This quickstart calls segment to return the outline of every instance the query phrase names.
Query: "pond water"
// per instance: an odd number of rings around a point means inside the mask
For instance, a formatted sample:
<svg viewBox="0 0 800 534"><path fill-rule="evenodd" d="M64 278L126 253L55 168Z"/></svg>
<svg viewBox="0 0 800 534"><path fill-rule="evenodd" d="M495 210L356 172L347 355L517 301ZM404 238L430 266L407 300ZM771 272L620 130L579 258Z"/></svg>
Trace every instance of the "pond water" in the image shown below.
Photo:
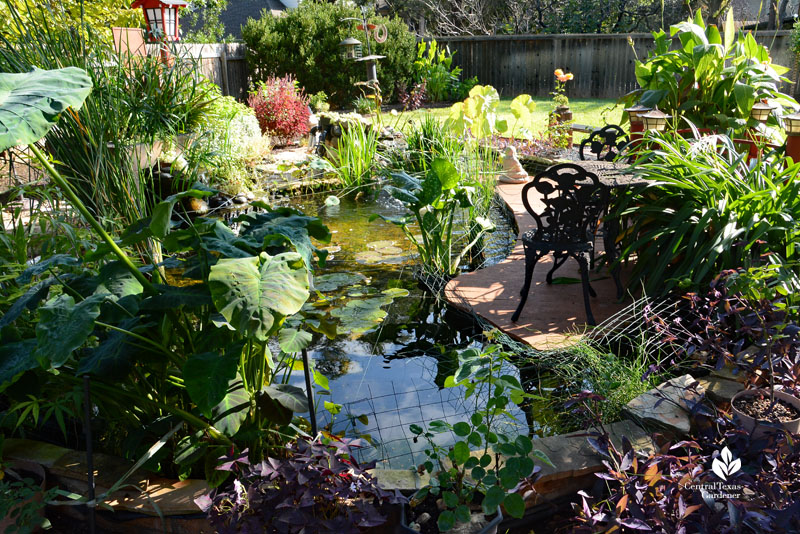
<svg viewBox="0 0 800 534"><path fill-rule="evenodd" d="M321 427L329 425L336 431L367 438L371 445L361 450L362 460L377 460L382 468L408 468L421 462L423 443L412 443L408 425L425 423L438 419L454 423L465 419L470 410L463 405L463 392L457 388L442 388L444 379L457 368L457 350L484 343L481 334L470 316L444 306L420 287L414 276L414 251L399 228L382 220L368 221L373 214L401 215L404 208L388 195L379 194L358 201L351 196L341 197L339 206L325 206L326 194L293 197L284 202L309 214L317 214L333 232L328 265L315 276L327 299L343 304L381 295L387 291L398 296L382 308L388 314L365 332L340 334L333 340L316 333L309 351L315 367L329 379L330 395L317 395L317 418ZM492 214L498 229L488 237L484 247L486 263L498 262L507 256L515 241L516 231L500 208ZM324 400L342 405L341 412L334 416L322 408ZM295 371L291 379L292 384L304 387L302 371ZM444 434L438 437L444 445L455 438ZM525 425L526 415L519 411L514 416ZM510 373L520 375L515 368Z"/></svg>

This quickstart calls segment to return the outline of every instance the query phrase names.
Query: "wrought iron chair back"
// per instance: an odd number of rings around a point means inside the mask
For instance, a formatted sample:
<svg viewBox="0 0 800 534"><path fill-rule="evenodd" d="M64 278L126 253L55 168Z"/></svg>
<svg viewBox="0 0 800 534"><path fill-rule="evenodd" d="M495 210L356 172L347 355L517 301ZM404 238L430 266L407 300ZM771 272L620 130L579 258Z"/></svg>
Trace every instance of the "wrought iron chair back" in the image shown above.
<svg viewBox="0 0 800 534"><path fill-rule="evenodd" d="M608 190L600 181L596 174L590 172L575 164L566 163L553 166L535 176L533 180L524 186L522 193L523 204L534 220L536 225L535 231L530 236L530 241L565 245L582 243L593 240L594 231L602 214L608 203ZM544 204L545 208L538 213L532 206L530 196L534 191L543 197L539 200Z"/></svg>
<svg viewBox="0 0 800 534"><path fill-rule="evenodd" d="M629 139L618 125L608 125L599 129L592 131L590 135L580 143L579 154L581 160L587 160L586 147L588 147L591 154L594 154L599 161L614 161L628 143Z"/></svg>

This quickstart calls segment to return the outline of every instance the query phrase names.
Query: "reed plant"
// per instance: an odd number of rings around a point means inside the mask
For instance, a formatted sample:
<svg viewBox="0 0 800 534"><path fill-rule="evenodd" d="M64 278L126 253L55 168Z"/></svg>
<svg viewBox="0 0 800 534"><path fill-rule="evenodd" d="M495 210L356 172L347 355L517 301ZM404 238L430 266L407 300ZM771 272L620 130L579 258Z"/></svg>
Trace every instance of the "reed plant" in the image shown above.
<svg viewBox="0 0 800 534"><path fill-rule="evenodd" d="M200 119L211 94L207 82L194 74L196 67L194 61L178 55L176 50L172 50L174 61L167 65L157 57L133 57L116 54L112 42L81 20L59 20L70 15L50 12L47 16L24 16L16 2L5 0L8 7L10 34L0 34L0 70L6 72L27 72L32 68L53 69L74 66L87 70L95 88L80 111L68 110L44 141L45 148L80 199L107 229L119 229L148 215L156 202L150 177L139 172L139 168L130 151L119 147L138 143L152 145L154 141L189 131ZM46 8L26 2L22 9L29 13Z"/></svg>
<svg viewBox="0 0 800 534"><path fill-rule="evenodd" d="M335 167L336 173L343 187L347 189L354 189L359 188L371 181L376 167L376 157L378 153L378 130L374 127L367 129L360 121L349 123L342 130L342 135L339 139L336 148L331 150L330 158Z"/></svg>

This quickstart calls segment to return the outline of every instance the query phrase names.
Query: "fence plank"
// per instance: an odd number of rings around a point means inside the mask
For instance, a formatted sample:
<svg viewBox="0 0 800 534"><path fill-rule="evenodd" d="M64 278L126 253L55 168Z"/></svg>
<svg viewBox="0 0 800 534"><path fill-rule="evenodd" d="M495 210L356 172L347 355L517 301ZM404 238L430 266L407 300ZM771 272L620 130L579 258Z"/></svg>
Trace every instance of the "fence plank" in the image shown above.
<svg viewBox="0 0 800 534"><path fill-rule="evenodd" d="M506 97L528 92L532 96L547 97L554 87L553 72L557 67L575 73L575 80L568 85L568 96L575 98L618 98L638 87L634 72L635 58L644 59L653 47L652 35L644 33L629 34L559 34L445 37L438 37L437 41L447 45L456 52L453 63L463 69L463 78L477 76L480 83L492 85ZM221 87L225 86L226 77L229 94L241 100L246 99L250 84L250 78L245 56L247 47L242 43L227 44L177 44L178 53L201 60L201 72ZM782 88L796 97L800 96L797 62L791 49L791 31L761 32L755 36L758 42L769 47L773 61L793 69L786 75L793 81ZM634 50L628 44L628 36L634 40Z"/></svg>
<svg viewBox="0 0 800 534"><path fill-rule="evenodd" d="M478 76L480 83L492 85L505 96L527 93L538 97L548 96L554 86L553 72L557 67L575 73L575 80L568 86L568 95L575 98L617 98L637 88L634 67L635 58L644 59L654 46L652 35L645 33L629 34L581 34L436 37L437 41L448 46L455 52L454 63L462 68L464 77ZM791 47L790 31L756 33L756 40L769 48L774 62L793 68L787 76L792 80L781 89L798 97L797 66ZM634 42L633 50L628 42L629 36Z"/></svg>

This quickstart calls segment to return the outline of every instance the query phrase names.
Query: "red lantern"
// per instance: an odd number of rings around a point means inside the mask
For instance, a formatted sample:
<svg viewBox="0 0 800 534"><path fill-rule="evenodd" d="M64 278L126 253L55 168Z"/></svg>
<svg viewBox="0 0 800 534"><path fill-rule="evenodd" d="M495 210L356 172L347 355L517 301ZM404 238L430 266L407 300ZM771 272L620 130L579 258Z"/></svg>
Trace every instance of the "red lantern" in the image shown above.
<svg viewBox="0 0 800 534"><path fill-rule="evenodd" d="M141 7L144 13L150 42L160 42L179 41L179 9L188 6L187 1L177 0L135 0L130 8L136 8Z"/></svg>

